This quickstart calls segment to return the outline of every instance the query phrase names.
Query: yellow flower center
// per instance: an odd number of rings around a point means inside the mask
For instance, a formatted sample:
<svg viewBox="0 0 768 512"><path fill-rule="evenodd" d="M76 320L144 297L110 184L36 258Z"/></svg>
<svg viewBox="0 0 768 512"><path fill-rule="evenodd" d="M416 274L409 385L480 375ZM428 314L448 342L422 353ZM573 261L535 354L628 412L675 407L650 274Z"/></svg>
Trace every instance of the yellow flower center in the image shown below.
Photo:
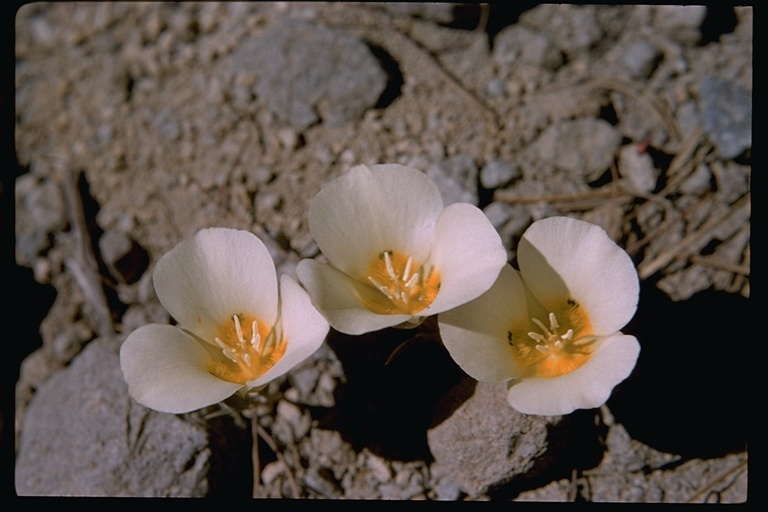
<svg viewBox="0 0 768 512"><path fill-rule="evenodd" d="M377 297L369 299L363 299L368 308L378 314L408 314L413 315L423 310L432 303L440 288L440 275L433 267L416 263L412 257L396 251L387 250L376 257L369 267L368 280L381 294Z"/></svg>
<svg viewBox="0 0 768 512"><path fill-rule="evenodd" d="M536 318L531 318L531 323L521 329L508 330L508 342L515 350L515 359L525 370L525 377L551 378L567 374L583 365L592 355L593 344L597 337L592 334L592 328L587 313L573 299L569 299L557 316L553 311L548 314L548 325Z"/></svg>
<svg viewBox="0 0 768 512"><path fill-rule="evenodd" d="M271 330L267 324L261 323L254 317L236 313L231 320L221 324L218 334L214 339L215 344L222 349L223 358L209 362L208 368L211 373L223 380L240 384L244 384L261 376L278 362L286 352L287 342L277 326Z"/></svg>

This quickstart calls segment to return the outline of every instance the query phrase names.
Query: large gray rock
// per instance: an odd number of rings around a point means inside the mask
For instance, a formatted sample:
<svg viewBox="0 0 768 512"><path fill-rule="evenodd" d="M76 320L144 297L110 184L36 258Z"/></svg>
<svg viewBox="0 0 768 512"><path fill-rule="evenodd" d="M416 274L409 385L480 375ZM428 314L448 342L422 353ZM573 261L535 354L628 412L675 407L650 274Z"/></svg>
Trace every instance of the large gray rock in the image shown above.
<svg viewBox="0 0 768 512"><path fill-rule="evenodd" d="M340 125L346 122L356 120L368 109L375 106L387 84L387 75L364 42L344 32L287 18L263 32L259 38L243 43L233 54L230 61L233 71L251 73L255 78L255 90L257 95L274 114L297 129L302 130L321 120L331 125Z"/></svg>
<svg viewBox="0 0 768 512"><path fill-rule="evenodd" d="M119 366L119 339L101 338L91 342L68 368L55 374L38 389L23 418L15 475L16 493L26 496L203 496L222 493L247 497L250 493L250 457L241 455L250 451L245 431L235 427L225 417L211 424L175 415L158 413L139 405L129 397Z"/></svg>
<svg viewBox="0 0 768 512"><path fill-rule="evenodd" d="M535 416L523 414L510 407L506 401L506 387L500 383L477 383L473 394L444 420L429 430L427 436L430 449L436 464L452 479L461 490L471 496L476 497L518 478L535 476L549 467L565 439L567 432L557 428L562 422L562 416ZM451 396L466 396L472 383L464 380ZM442 404L438 409L437 415L444 415L456 406L456 402Z"/></svg>
<svg viewBox="0 0 768 512"><path fill-rule="evenodd" d="M728 159L736 157L751 146L752 101L750 92L734 82L711 76L703 79L698 83L699 107L703 128L721 156Z"/></svg>

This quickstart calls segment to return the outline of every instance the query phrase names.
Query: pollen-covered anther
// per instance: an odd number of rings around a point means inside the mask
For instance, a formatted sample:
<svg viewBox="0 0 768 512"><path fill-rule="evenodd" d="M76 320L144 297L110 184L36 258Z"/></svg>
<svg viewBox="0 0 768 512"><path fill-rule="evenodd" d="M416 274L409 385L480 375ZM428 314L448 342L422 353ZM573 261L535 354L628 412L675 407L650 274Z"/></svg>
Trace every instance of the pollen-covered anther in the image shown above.
<svg viewBox="0 0 768 512"><path fill-rule="evenodd" d="M438 273L432 268L426 265L420 265L414 261L412 256L407 256L395 251L388 250L381 253L371 266L367 280L391 302L387 305L379 304L374 301L371 305L372 310L386 314L412 314L420 311L431 304L440 286L440 278Z"/></svg>
<svg viewBox="0 0 768 512"><path fill-rule="evenodd" d="M222 325L219 336L214 337L214 344L220 348L225 358L235 364L235 368L220 364L213 365L212 372L221 378L236 382L246 382L261 375L278 361L285 351L286 343L278 326L268 331L266 325L260 326L257 320L247 316L243 318L239 315L232 315L232 322L228 322Z"/></svg>
<svg viewBox="0 0 768 512"><path fill-rule="evenodd" d="M551 312L548 314L549 324L548 328L542 321L536 318L531 318L531 320L543 333L533 331L526 334L536 342L535 349L542 353L546 353L553 348L563 349L567 343L571 341L574 335L574 330L569 328L564 334L559 334L560 325L555 314Z"/></svg>

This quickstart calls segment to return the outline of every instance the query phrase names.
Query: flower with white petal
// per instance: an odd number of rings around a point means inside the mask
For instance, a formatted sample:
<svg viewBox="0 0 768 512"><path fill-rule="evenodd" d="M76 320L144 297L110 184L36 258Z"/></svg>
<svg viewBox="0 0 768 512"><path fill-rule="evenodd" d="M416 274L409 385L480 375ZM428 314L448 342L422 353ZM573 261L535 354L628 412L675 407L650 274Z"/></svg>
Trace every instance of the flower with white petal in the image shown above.
<svg viewBox="0 0 768 512"><path fill-rule="evenodd" d="M483 382L506 382L508 387L507 400L511 406L523 413L543 415L567 414L575 410L598 407L606 402L615 386L629 376L635 365L640 348L636 338L619 332L633 316L637 306L639 287L637 272L629 256L609 238L606 232L597 226L582 221L564 217L553 217L534 222L523 235L517 253L520 272L508 265L501 271L498 281L484 294L475 300L439 316L438 321L441 337L452 358L472 377Z"/></svg>
<svg viewBox="0 0 768 512"><path fill-rule="evenodd" d="M349 334L360 334L388 327L418 325L423 318L455 307L477 297L492 285L506 261L506 252L496 231L480 209L470 204L458 203L444 207L437 185L420 170L394 164L368 166L360 165L324 186L313 199L308 212L309 229L329 264L307 259L298 263L297 274L318 308L336 330Z"/></svg>
<svg viewBox="0 0 768 512"><path fill-rule="evenodd" d="M307 293L291 278L282 276L278 285L274 263L264 244L251 232L222 228L209 228L182 242L159 259L153 276L156 293L161 303L178 322L179 326L152 324L141 327L128 336L120 350L121 368L131 396L141 404L161 412L184 413L217 403L236 393L262 387L312 354L320 347L329 329L328 323L312 305Z"/></svg>

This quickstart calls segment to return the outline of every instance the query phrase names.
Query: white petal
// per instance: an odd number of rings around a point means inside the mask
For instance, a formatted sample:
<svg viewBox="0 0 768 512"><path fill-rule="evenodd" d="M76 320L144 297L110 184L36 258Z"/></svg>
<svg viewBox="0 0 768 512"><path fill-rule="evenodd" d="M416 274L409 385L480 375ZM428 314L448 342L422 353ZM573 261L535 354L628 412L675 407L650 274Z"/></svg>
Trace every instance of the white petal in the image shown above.
<svg viewBox="0 0 768 512"><path fill-rule="evenodd" d="M512 382L508 392L507 399L511 406L523 413L541 415L565 415L577 409L588 409L601 406L607 401L614 387L628 377L635 365L641 347L635 337L618 333L603 340L591 358L584 365L570 373L554 378L532 378Z"/></svg>
<svg viewBox="0 0 768 512"><path fill-rule="evenodd" d="M479 296L493 285L507 260L507 253L496 230L481 210L472 205L464 203L455 203L445 208L438 218L435 228L435 237L430 261L441 274L441 284L439 292L432 304L421 313L424 315L431 315L460 305Z"/></svg>
<svg viewBox="0 0 768 512"><path fill-rule="evenodd" d="M366 308L361 301L360 297L366 296L373 300L378 299L378 292L372 287L354 280L338 270L328 265L312 260L306 259L299 262L296 269L299 279L308 292L314 305L325 317L333 328L343 333L355 335L366 333L397 325L410 319L411 315L383 315L375 313Z"/></svg>
<svg viewBox="0 0 768 512"><path fill-rule="evenodd" d="M280 281L280 295L281 309L280 320L282 329L287 342L286 352L276 364L262 376L254 381L248 383L248 387L259 387L282 375L314 353L322 344L329 330L328 323L312 304L309 295L290 277L283 275Z"/></svg>
<svg viewBox="0 0 768 512"><path fill-rule="evenodd" d="M156 292L162 304L179 323L206 341L212 341L222 323L231 321L233 314L244 313L257 316L263 322L273 324L276 320L278 303L276 274L273 260L263 243L251 232L222 228L208 228L181 242L158 260L154 275L154 281Z"/></svg>
<svg viewBox="0 0 768 512"><path fill-rule="evenodd" d="M508 265L504 266L496 282L489 290L473 301L438 315L438 323L442 340L454 361L471 377L484 382L498 382L517 377L522 371L515 362L513 349L508 342L510 327L519 321L528 322L523 284L517 272Z"/></svg>
<svg viewBox="0 0 768 512"><path fill-rule="evenodd" d="M628 254L612 241L603 229L593 224L565 217L553 217L534 222L524 234L518 247L518 260L523 279L535 297L553 312L566 298L573 298L582 305L589 316L594 332L599 335L608 335L621 329L633 316L637 305L639 290L637 271Z"/></svg>
<svg viewBox="0 0 768 512"><path fill-rule="evenodd" d="M130 334L121 346L120 353L120 365L131 396L142 405L161 412L174 413L184 413L217 403L229 397L243 386L222 380L207 372L206 362L210 360L210 353L200 342L178 328L168 325L151 324L142 327Z"/></svg>
<svg viewBox="0 0 768 512"><path fill-rule="evenodd" d="M442 209L443 203L437 186L422 171L394 164L368 166L358 166L324 186L312 200L308 213L309 228L320 249L332 265L353 277L361 280L366 279L369 265L384 250L395 250L403 252L421 262L427 257L431 243L435 220Z"/></svg>

